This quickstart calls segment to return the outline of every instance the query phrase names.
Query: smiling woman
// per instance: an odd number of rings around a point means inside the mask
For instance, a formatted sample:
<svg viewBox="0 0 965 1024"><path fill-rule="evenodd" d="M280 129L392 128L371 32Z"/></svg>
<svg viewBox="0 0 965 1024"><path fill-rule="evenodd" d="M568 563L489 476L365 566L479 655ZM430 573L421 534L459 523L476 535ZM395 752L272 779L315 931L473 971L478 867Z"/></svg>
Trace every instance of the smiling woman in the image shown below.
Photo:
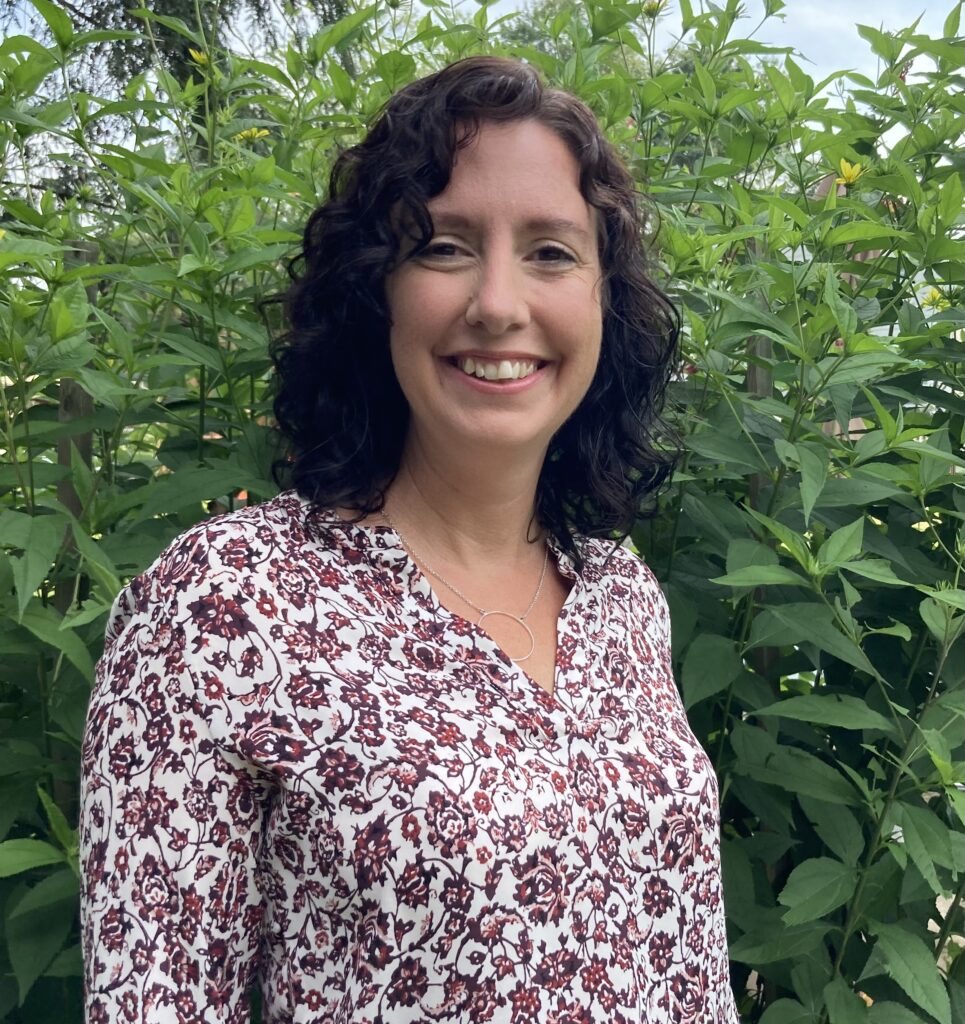
<svg viewBox="0 0 965 1024"><path fill-rule="evenodd" d="M548 268L528 280L558 290L554 305L591 277L597 289L592 314L602 318L599 362L577 410L549 440L536 495L538 519L578 561L577 535L624 536L637 518L642 500L667 477L670 459L654 442L663 394L676 353L677 313L650 276L642 238L644 225L633 181L585 105L568 94L545 87L527 66L494 58L471 58L408 86L394 96L363 142L341 155L332 170L329 197L310 220L288 304L290 331L276 349L280 383L275 411L293 449L290 483L321 505L376 513L398 472L409 433L410 408L401 387L389 342L392 316L393 279L432 268L433 290L444 288L442 270L450 266L462 283L481 272L480 252L457 244L460 232L489 230L486 271L479 296L461 295L460 317L476 316L479 304L517 302L511 316L533 314L501 260L498 234L515 218L513 246L544 242L525 254L514 251L515 267ZM497 347L488 341L480 355L517 349L524 356L541 355L518 344L522 332L511 325ZM461 343L468 352L485 334L485 321L463 329ZM466 160L489 176L466 181ZM509 139L530 149L515 157L504 148ZM502 216L503 226L479 223L480 213ZM459 207L469 198L476 209Z"/></svg>
<svg viewBox="0 0 965 1024"><path fill-rule="evenodd" d="M276 348L278 421L289 442L291 490L266 503L211 520L186 533L120 595L112 617L85 733L81 845L87 1008L90 1022L243 1021L246 989L257 983L269 1024L412 1024L431 1021L552 1024L734 1024L720 879L716 778L688 725L671 675L668 607L651 572L620 543L668 466L651 441L677 340L675 312L646 274L641 218L631 180L586 107L514 61L473 57L411 84L390 100L365 139L338 159L328 197L311 219L287 303L291 330Z"/></svg>

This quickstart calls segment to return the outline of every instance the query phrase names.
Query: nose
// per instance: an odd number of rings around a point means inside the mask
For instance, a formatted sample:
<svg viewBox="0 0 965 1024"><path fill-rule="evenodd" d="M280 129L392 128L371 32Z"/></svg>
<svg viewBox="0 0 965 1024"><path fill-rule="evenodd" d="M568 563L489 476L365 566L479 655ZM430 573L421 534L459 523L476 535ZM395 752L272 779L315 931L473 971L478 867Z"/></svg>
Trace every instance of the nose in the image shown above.
<svg viewBox="0 0 965 1024"><path fill-rule="evenodd" d="M480 328L492 335L501 335L528 325L530 314L526 291L525 272L514 253L506 250L488 252L481 260L473 282L474 288L466 310L466 321L471 326Z"/></svg>

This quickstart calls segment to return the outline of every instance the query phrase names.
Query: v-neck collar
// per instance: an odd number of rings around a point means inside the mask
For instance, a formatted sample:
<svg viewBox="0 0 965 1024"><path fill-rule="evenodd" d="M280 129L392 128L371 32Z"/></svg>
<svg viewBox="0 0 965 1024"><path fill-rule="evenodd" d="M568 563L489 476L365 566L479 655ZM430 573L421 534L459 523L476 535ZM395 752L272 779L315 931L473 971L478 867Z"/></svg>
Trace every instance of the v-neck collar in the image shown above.
<svg viewBox="0 0 965 1024"><path fill-rule="evenodd" d="M582 574L577 570L574 560L564 551L554 536L548 534L547 543L561 574L572 584L557 619L557 655L552 694L530 677L523 666L514 661L492 637L475 622L452 611L440 600L429 578L409 552L397 530L389 523L358 523L342 519L335 510L310 508L310 513L319 527L336 530L353 550L367 555L366 561L373 567L380 566L391 573L401 600L408 597L436 618L442 626L454 626L460 634L471 635L476 649L489 654L503 671L501 677L494 673L485 673L489 682L514 701L530 697L542 713L580 717L567 687L566 670L560 666L560 652L565 636L582 626L582 616L574 613L584 596L586 577L599 575L593 544L583 543L580 550L585 562ZM550 728L550 722L542 722L543 728Z"/></svg>

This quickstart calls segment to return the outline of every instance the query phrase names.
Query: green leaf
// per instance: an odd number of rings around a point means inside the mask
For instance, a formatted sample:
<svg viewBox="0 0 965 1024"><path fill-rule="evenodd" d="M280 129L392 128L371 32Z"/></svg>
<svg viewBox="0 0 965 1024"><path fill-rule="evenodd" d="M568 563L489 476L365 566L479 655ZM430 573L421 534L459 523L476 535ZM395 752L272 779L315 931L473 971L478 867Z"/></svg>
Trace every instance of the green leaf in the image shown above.
<svg viewBox="0 0 965 1024"><path fill-rule="evenodd" d="M131 15L161 24L176 34L181 36L191 42L200 50L204 50L206 46L205 40L201 34L189 28L182 19L170 16L163 15L142 7L129 9Z"/></svg>
<svg viewBox="0 0 965 1024"><path fill-rule="evenodd" d="M163 475L150 484L136 521L142 521L159 514L172 514L194 505L199 518L202 503L243 488L262 490L262 482L251 473L239 468L191 467L180 468L175 474Z"/></svg>
<svg viewBox="0 0 965 1024"><path fill-rule="evenodd" d="M66 859L64 853L50 844L40 840L30 839L11 839L0 843L0 877L6 877L36 868L62 862Z"/></svg>
<svg viewBox="0 0 965 1024"><path fill-rule="evenodd" d="M838 976L825 986L823 993L828 1012L829 1024L866 1024L869 1020L869 1008L856 992L851 989L843 977Z"/></svg>
<svg viewBox="0 0 965 1024"><path fill-rule="evenodd" d="M894 732L894 724L882 715L868 707L864 701L854 696L839 694L815 694L789 697L754 712L757 716L774 716L849 729L873 729Z"/></svg>
<svg viewBox="0 0 965 1024"><path fill-rule="evenodd" d="M44 977L66 978L75 977L79 978L83 976L83 967L82 948L80 943L64 948L54 958L44 973Z"/></svg>
<svg viewBox="0 0 965 1024"><path fill-rule="evenodd" d="M794 110L796 96L795 91L788 77L784 75L773 65L765 64L763 68L769 83L777 96L784 111L790 113Z"/></svg>
<svg viewBox="0 0 965 1024"><path fill-rule="evenodd" d="M844 806L824 803L807 796L798 796L799 804L820 838L834 855L845 864L856 864L864 850L865 842L861 828L853 813Z"/></svg>
<svg viewBox="0 0 965 1024"><path fill-rule="evenodd" d="M72 526L74 541L80 553L84 557L86 570L111 598L120 590L121 582L116 567L99 543L88 535L80 523L74 522ZM59 628L65 628L64 621Z"/></svg>
<svg viewBox="0 0 965 1024"><path fill-rule="evenodd" d="M755 565L746 567L720 577L712 578L710 582L733 587L751 587L776 584L785 584L810 587L809 581L789 568L779 565Z"/></svg>
<svg viewBox="0 0 965 1024"><path fill-rule="evenodd" d="M954 631L953 614L948 607L943 607L933 598L927 597L919 605L919 613L922 620L928 629L939 643L944 646L950 642Z"/></svg>
<svg viewBox="0 0 965 1024"><path fill-rule="evenodd" d="M938 207L938 218L941 226L947 229L952 227L962 214L965 197L960 174L953 168L940 191Z"/></svg>
<svg viewBox="0 0 965 1024"><path fill-rule="evenodd" d="M818 957L811 957L803 960L792 967L790 974L792 987L799 1000L813 1011L817 1011L824 1004L823 995L823 989L829 980L831 973L828 969L828 965Z"/></svg>
<svg viewBox="0 0 965 1024"><path fill-rule="evenodd" d="M952 833L936 812L930 805L921 805L910 803L896 804L896 818L902 829L903 838L917 866L919 854L928 861L928 866L933 876L935 864L950 869L955 868L955 860L952 846L953 840ZM935 894L942 894L939 886ZM916 847L917 853L912 851L912 846ZM938 886L937 878L933 883ZM933 735L929 738L934 742Z"/></svg>
<svg viewBox="0 0 965 1024"><path fill-rule="evenodd" d="M380 56L373 65L375 71L393 93L415 77L417 72L417 66L413 57L397 50L392 50Z"/></svg>
<svg viewBox="0 0 965 1024"><path fill-rule="evenodd" d="M169 331L162 338L165 347L186 356L189 361L184 365L192 365L203 366L216 372L222 372L225 368L224 359L218 348L198 341L194 338ZM182 259L182 267L185 260L191 260L200 267L196 257L189 254Z"/></svg>
<svg viewBox="0 0 965 1024"><path fill-rule="evenodd" d="M917 829L914 818L904 813L900 804L896 809L896 816L902 829L902 846L934 893L938 896L944 895L944 890L939 882L932 857L921 836Z"/></svg>
<svg viewBox="0 0 965 1024"><path fill-rule="evenodd" d="M857 870L831 858L821 857L804 861L793 870L777 900L788 909L783 918L788 925L798 925L820 918L843 904L853 896L857 882Z"/></svg>
<svg viewBox="0 0 965 1024"><path fill-rule="evenodd" d="M355 99L356 92L354 83L347 73L337 61L330 61L327 69L333 93L338 101L347 109L352 109Z"/></svg>
<svg viewBox="0 0 965 1024"><path fill-rule="evenodd" d="M42 642L63 653L70 662L89 680L93 679L94 663L88 650L76 632L60 629L61 619L51 608L34 605L26 610L21 618L21 624Z"/></svg>
<svg viewBox="0 0 965 1024"><path fill-rule="evenodd" d="M52 833L67 854L77 850L77 835L75 830L70 827L62 811L42 787L38 787L38 795L45 810Z"/></svg>
<svg viewBox="0 0 965 1024"><path fill-rule="evenodd" d="M777 1000L769 1005L760 1019L759 1024L816 1024L818 1017L796 1000L786 998Z"/></svg>
<svg viewBox="0 0 965 1024"><path fill-rule="evenodd" d="M79 894L79 880L71 870L65 868L46 876L24 895L9 914L8 918L24 916L61 902L75 903Z"/></svg>
<svg viewBox="0 0 965 1024"><path fill-rule="evenodd" d="M838 245L862 242L876 242L887 239L908 237L907 233L899 231L879 222L867 220L858 220L832 228L824 238L824 243L828 248Z"/></svg>
<svg viewBox="0 0 965 1024"><path fill-rule="evenodd" d="M802 603L776 604L766 610L772 618L781 624L786 629L785 638L794 637L794 641L785 639L785 643L800 643L809 642L845 662L865 671L870 675L877 676L875 669L857 644L838 630L834 623L834 614L824 604Z"/></svg>
<svg viewBox="0 0 965 1024"><path fill-rule="evenodd" d="M310 49L316 60L321 60L331 51L348 42L358 34L364 26L378 12L378 6L374 4L354 12L323 28L314 35L310 41Z"/></svg>
<svg viewBox="0 0 965 1024"><path fill-rule="evenodd" d="M861 802L857 792L847 778L814 755L803 750L792 747L780 747L768 757L763 765L738 762L733 770L738 774L743 774L759 781L777 786L789 792L814 797L829 803L856 806Z"/></svg>
<svg viewBox="0 0 965 1024"><path fill-rule="evenodd" d="M902 489L889 481L883 480L861 470L851 472L850 476L835 477L827 480L816 506L822 508L855 506L863 508L872 503L879 502L898 496L902 493Z"/></svg>
<svg viewBox="0 0 965 1024"><path fill-rule="evenodd" d="M846 562L839 566L839 570L846 570L864 578L885 584L903 586L906 582L895 575L890 563L882 559L865 558L858 561Z"/></svg>
<svg viewBox="0 0 965 1024"><path fill-rule="evenodd" d="M72 338L84 330L90 318L90 305L83 285L80 280L72 280L55 291L50 303L48 321L54 341L60 343ZM57 349L59 353L65 350Z"/></svg>
<svg viewBox="0 0 965 1024"><path fill-rule="evenodd" d="M954 608L961 610L965 610L965 590L958 589L954 590L940 590L932 591L930 596L938 603L946 604Z"/></svg>
<svg viewBox="0 0 965 1024"><path fill-rule="evenodd" d="M743 963L759 965L785 960L795 960L819 948L829 927L826 922L815 921L796 926L786 925L778 930L770 929L762 930L758 933L745 935L730 945L730 957Z"/></svg>
<svg viewBox="0 0 965 1024"><path fill-rule="evenodd" d="M877 416L877 421L889 446L895 441L899 432L898 424L873 391L865 386L861 386L861 390L873 408Z"/></svg>
<svg viewBox="0 0 965 1024"><path fill-rule="evenodd" d="M725 689L743 670L743 662L732 639L711 634L701 634L690 645L684 658L681 676L684 704L687 709Z"/></svg>
<svg viewBox="0 0 965 1024"><path fill-rule="evenodd" d="M779 558L776 552L770 547L755 540L744 538L737 538L730 541L727 547L726 562L727 573L733 573L748 566L773 565L779 564Z"/></svg>
<svg viewBox="0 0 965 1024"><path fill-rule="evenodd" d="M827 454L823 453L819 454L803 444L796 445L799 461L799 465L801 476L800 491L802 500L802 507L806 526L809 522L811 513L824 487L827 478L828 466Z"/></svg>
<svg viewBox="0 0 965 1024"><path fill-rule="evenodd" d="M24 611L39 586L50 570L64 540L65 522L60 516L41 515L31 516L11 511L0 512L0 535L3 545L21 549L23 554L11 558L18 605L18 615L22 621Z"/></svg>
<svg viewBox="0 0 965 1024"><path fill-rule="evenodd" d="M914 1013L901 1004L889 1001L882 1001L876 1000L870 1009L869 1018L871 1024L922 1024L920 1016Z"/></svg>
<svg viewBox="0 0 965 1024"><path fill-rule="evenodd" d="M73 29L70 18L65 11L49 0L29 0L47 24L61 49L67 49L73 37Z"/></svg>
<svg viewBox="0 0 965 1024"><path fill-rule="evenodd" d="M941 1024L952 1024L949 997L939 972L933 951L918 937L893 924L869 922L869 930L877 936L876 948L888 975L916 1005L923 1009Z"/></svg>
<svg viewBox="0 0 965 1024"><path fill-rule="evenodd" d="M959 32L962 9L962 4L960 0L953 7L946 19L943 26L943 38L950 39L957 36Z"/></svg>
<svg viewBox="0 0 965 1024"><path fill-rule="evenodd" d="M807 567L810 560L810 554L805 540L793 530L777 520L767 516L752 508L747 508L748 513L766 528L770 534L780 542L802 567Z"/></svg>
<svg viewBox="0 0 965 1024"><path fill-rule="evenodd" d="M704 67L697 63L694 68L695 78L700 89L704 102L705 110L712 111L716 106L717 88L713 78Z"/></svg>
<svg viewBox="0 0 965 1024"><path fill-rule="evenodd" d="M50 903L47 892L42 892L39 897L31 896L37 889L29 891L23 898L40 904L20 913L18 904L6 918L6 937L8 954L18 985L21 1006L33 984L61 949L69 933L75 917L76 885L72 894L67 894L59 875L41 882L37 888L59 890L62 898Z"/></svg>
<svg viewBox="0 0 965 1024"><path fill-rule="evenodd" d="M864 517L857 519L849 525L837 530L828 537L822 545L817 556L819 564L824 567L837 566L849 562L860 555L862 548Z"/></svg>
<svg viewBox="0 0 965 1024"><path fill-rule="evenodd" d="M747 651L760 647L774 647L791 646L799 642L801 638L800 630L796 627L788 627L784 621L776 617L771 608L765 607L759 611L753 620L747 646Z"/></svg>
<svg viewBox="0 0 965 1024"><path fill-rule="evenodd" d="M694 284L701 293L718 300L720 302L735 309L742 314L739 319L746 321L748 325L768 330L784 342L797 347L800 340L793 327L773 314L742 297L738 293L717 288L704 286L695 279Z"/></svg>
<svg viewBox="0 0 965 1024"><path fill-rule="evenodd" d="M857 331L857 315L851 305L845 301L840 292L840 282L835 268L830 265L826 268L825 279L824 300L832 312L842 339L847 340Z"/></svg>
<svg viewBox="0 0 965 1024"><path fill-rule="evenodd" d="M948 971L947 976L951 1007L952 1018L955 1024L965 1021L965 959L958 954Z"/></svg>
<svg viewBox="0 0 965 1024"><path fill-rule="evenodd" d="M870 26L858 24L857 29L860 36L869 42L874 53L880 57L889 65L894 65L900 56L903 46L902 41L894 35L880 30Z"/></svg>
<svg viewBox="0 0 965 1024"><path fill-rule="evenodd" d="M684 440L685 445L699 455L712 461L727 464L729 463L759 471L767 467L757 451L746 439L712 431L703 431L687 436Z"/></svg>

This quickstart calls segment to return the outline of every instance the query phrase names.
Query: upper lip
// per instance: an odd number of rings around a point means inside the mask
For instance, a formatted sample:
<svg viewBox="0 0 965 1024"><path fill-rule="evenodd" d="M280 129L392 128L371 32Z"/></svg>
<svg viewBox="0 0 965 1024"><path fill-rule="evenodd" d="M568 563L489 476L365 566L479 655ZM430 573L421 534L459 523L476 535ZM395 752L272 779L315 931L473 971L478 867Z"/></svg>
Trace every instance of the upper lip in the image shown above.
<svg viewBox="0 0 965 1024"><path fill-rule="evenodd" d="M472 359L487 362L497 362L504 361L517 362L522 361L540 363L549 361L534 354L515 352L498 352L462 351L446 357L453 360Z"/></svg>

